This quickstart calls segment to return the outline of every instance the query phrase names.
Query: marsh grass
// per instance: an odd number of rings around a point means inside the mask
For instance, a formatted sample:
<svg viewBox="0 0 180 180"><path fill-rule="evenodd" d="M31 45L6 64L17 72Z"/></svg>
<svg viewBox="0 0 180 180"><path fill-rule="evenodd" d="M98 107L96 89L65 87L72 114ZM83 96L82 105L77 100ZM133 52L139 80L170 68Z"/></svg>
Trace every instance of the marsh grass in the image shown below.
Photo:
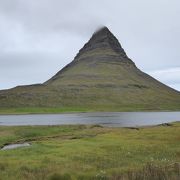
<svg viewBox="0 0 180 180"><path fill-rule="evenodd" d="M180 169L179 165L180 157L180 145L179 141L180 135L180 123L174 123L170 126L159 126L135 129L121 128L108 128L95 125L91 125L87 126L83 125L75 126L36 126L14 127L0 127L0 146L10 143L19 142L30 142L33 146L5 151L0 151L0 179L5 180L13 180L17 179L21 180L36 180L71 179L73 180L78 179L93 179L97 180L101 179L119 180L117 179L130 180L128 179L137 180L162 180L170 180L168 179L177 180L180 176Z"/></svg>
<svg viewBox="0 0 180 180"><path fill-rule="evenodd" d="M10 107L6 108L4 107L0 107L0 114L50 114L69 113L73 113L92 112L129 112L146 111L150 111L148 112L155 111L179 111L180 109L180 104L176 104L170 105L172 104L165 103L162 105L161 106L157 104L156 105L146 104L134 104L129 103L128 105L123 104L115 105L97 105L85 106L87 105L76 107L78 106L66 107ZM131 103L131 98L130 101Z"/></svg>

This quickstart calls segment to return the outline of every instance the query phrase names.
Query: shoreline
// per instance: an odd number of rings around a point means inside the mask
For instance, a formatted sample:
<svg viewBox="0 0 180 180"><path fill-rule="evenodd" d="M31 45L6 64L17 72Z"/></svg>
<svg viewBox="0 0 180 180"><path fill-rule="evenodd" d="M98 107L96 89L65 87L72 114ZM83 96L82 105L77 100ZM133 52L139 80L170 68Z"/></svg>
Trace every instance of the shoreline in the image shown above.
<svg viewBox="0 0 180 180"><path fill-rule="evenodd" d="M88 113L134 113L138 112L136 113L141 112L145 113L154 112L154 113L158 112L156 113L161 112L180 112L180 109L176 110L141 110L137 111L139 110L132 111L134 110L130 111L95 111L91 110L87 111L72 111L56 112L19 112L13 113L15 112L3 113L2 111L2 114L0 109L0 116L13 115L46 115L61 114L76 114L83 113L81 114Z"/></svg>

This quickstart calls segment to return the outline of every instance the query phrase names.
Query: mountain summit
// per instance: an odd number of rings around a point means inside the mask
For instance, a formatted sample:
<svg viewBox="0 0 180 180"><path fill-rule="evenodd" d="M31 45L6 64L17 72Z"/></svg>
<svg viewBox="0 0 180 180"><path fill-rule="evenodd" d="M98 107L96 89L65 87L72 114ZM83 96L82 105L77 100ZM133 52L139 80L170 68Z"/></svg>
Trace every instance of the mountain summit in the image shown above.
<svg viewBox="0 0 180 180"><path fill-rule="evenodd" d="M104 110L108 111L149 110L173 110L180 109L180 93L177 91L161 83L150 76L144 73L136 67L135 63L128 57L116 37L111 33L107 27L103 27L93 34L90 39L78 53L72 62L67 65L50 79L42 84L25 86L21 86L5 91L0 91L0 107L4 108L7 107L47 107L70 108L85 108L89 110Z"/></svg>
<svg viewBox="0 0 180 180"><path fill-rule="evenodd" d="M113 55L117 57L122 60L126 58L128 58L124 50L121 46L119 42L116 38L109 30L107 27L104 27L98 30L98 31L94 33L90 40L84 46L79 52L77 56L74 58L77 60L81 59L81 56L84 55L83 58L86 54L88 57L88 53L93 53L97 56L98 55L94 52L99 52L98 56L105 57L103 56Z"/></svg>
<svg viewBox="0 0 180 180"><path fill-rule="evenodd" d="M90 39L79 52L71 63L61 70L52 78L48 82L57 78L57 76L62 74L63 72L71 67L71 69L74 65L78 66L80 62L84 64L84 67L78 72L76 72L75 76L76 76L82 71L85 71L81 74L85 76L85 74L83 74L88 72L83 70L86 66L89 70L93 67L96 69L99 65L100 63L104 63L108 64L111 63L122 64L126 64L126 66L135 66L134 62L127 56L124 50L116 37L111 33L107 27L103 27L94 33L92 37ZM94 76L102 70L97 68L98 72L88 73L89 76ZM76 81L75 78L74 81Z"/></svg>

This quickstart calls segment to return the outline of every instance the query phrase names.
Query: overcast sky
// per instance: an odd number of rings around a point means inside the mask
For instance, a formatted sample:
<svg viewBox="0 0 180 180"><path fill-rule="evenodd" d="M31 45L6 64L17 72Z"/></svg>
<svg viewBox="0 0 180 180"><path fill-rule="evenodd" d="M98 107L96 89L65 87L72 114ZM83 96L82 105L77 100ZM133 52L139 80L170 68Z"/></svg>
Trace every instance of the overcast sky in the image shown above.
<svg viewBox="0 0 180 180"><path fill-rule="evenodd" d="M0 89L4 89L13 87L19 85L37 83L42 83L51 77L65 65L73 60L78 51L97 29L102 26L107 26L118 39L128 55L136 64L140 69L156 78L166 84L180 91L180 0L87 0L0 0Z"/></svg>

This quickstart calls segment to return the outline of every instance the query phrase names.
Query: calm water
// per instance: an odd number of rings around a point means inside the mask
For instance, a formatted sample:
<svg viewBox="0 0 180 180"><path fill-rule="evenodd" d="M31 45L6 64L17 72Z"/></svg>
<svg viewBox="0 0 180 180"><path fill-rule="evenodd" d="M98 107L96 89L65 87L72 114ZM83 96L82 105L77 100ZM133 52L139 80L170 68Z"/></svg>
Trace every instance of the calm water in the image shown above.
<svg viewBox="0 0 180 180"><path fill-rule="evenodd" d="M13 144L4 146L1 150L5 150L16 149L17 148L30 146L30 144L28 143L24 143L20 144Z"/></svg>
<svg viewBox="0 0 180 180"><path fill-rule="evenodd" d="M33 125L55 125L76 124L98 124L107 126L118 127L131 127L138 126L155 125L163 123L173 122L176 121L180 121L180 112L104 112L102 113L86 113L64 114L51 114L29 115L0 115L0 125L3 126L12 126Z"/></svg>

